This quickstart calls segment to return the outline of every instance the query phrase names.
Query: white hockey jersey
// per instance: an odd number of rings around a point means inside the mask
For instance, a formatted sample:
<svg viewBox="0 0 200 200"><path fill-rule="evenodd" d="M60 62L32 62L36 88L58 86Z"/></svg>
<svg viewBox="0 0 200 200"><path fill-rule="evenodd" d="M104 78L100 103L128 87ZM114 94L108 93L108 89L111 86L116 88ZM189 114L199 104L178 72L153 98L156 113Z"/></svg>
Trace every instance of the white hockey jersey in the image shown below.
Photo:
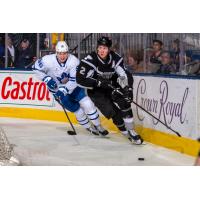
<svg viewBox="0 0 200 200"><path fill-rule="evenodd" d="M76 78L76 69L80 62L78 58L71 54L69 54L68 58L65 63L59 63L57 59L56 54L50 54L52 55L47 55L36 61L32 68L36 75L40 80L44 80L42 79L47 76L51 76L56 82L58 85L59 86L65 86L69 92L69 94L73 92L73 90L77 87ZM61 84L59 80L59 79L64 72L66 73L68 78L68 82L65 84Z"/></svg>

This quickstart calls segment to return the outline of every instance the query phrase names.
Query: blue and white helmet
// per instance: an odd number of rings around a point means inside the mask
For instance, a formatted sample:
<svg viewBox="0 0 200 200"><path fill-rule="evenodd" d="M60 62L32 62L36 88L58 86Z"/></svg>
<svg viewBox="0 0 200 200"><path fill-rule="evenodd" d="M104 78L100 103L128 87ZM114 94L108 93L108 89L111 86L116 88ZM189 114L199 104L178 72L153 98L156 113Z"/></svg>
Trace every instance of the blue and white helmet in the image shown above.
<svg viewBox="0 0 200 200"><path fill-rule="evenodd" d="M64 41L58 41L57 45L56 46L56 53L67 52L69 52L69 48L66 42Z"/></svg>

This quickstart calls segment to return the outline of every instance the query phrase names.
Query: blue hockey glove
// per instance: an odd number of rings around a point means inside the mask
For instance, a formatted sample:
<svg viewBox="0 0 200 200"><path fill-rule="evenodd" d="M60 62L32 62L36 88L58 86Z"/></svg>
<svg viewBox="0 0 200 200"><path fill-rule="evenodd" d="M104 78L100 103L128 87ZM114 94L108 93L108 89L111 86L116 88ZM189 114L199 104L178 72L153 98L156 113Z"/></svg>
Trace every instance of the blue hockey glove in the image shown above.
<svg viewBox="0 0 200 200"><path fill-rule="evenodd" d="M54 81L52 77L48 76L47 76L43 78L43 82L45 82L50 92L55 92L55 91L57 88L58 87L56 82Z"/></svg>
<svg viewBox="0 0 200 200"><path fill-rule="evenodd" d="M58 91L54 94L54 96L55 100L59 102L60 104L62 101L62 100L64 97L65 96L68 94L68 89L63 86L64 87L59 87Z"/></svg>

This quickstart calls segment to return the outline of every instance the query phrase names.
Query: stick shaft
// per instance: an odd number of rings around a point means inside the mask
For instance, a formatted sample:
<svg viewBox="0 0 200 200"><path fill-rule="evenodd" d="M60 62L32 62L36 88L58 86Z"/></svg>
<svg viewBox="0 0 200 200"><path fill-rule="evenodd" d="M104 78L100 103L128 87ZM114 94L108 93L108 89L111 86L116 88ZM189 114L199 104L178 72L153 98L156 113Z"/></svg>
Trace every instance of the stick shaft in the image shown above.
<svg viewBox="0 0 200 200"><path fill-rule="evenodd" d="M62 107L67 118L71 126L71 127L76 134L77 134L75 129L66 111L62 104L60 104Z"/></svg>
<svg viewBox="0 0 200 200"><path fill-rule="evenodd" d="M159 119L149 112L135 102L133 101L132 101L135 105L148 114L158 121L170 130L174 132L177 136L181 137L180 133L179 133L170 127Z"/></svg>
<svg viewBox="0 0 200 200"><path fill-rule="evenodd" d="M71 126L71 127L77 136L77 133L68 115L64 107L61 103L59 103L62 107L65 114ZM75 135L72 135L77 144L80 145L80 142L78 140Z"/></svg>

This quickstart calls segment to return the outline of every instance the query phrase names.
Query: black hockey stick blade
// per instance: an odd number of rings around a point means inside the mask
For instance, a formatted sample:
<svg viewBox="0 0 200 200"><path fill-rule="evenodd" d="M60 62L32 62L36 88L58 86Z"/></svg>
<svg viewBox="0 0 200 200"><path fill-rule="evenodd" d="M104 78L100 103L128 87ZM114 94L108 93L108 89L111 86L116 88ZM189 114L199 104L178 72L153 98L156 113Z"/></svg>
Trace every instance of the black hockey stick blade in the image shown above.
<svg viewBox="0 0 200 200"><path fill-rule="evenodd" d="M76 132L70 130L66 132L69 134L67 135L77 135Z"/></svg>

